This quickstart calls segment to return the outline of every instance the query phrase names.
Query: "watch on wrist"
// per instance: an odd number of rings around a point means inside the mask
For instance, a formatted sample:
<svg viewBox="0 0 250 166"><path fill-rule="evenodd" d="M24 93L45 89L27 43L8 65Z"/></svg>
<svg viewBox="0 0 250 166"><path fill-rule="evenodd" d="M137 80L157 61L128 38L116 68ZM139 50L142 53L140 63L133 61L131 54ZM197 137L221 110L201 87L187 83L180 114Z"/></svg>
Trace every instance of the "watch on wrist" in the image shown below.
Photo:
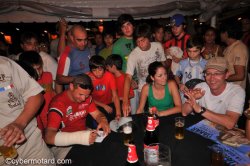
<svg viewBox="0 0 250 166"><path fill-rule="evenodd" d="M205 111L206 113L206 108L205 107L201 107L199 114L202 115Z"/></svg>

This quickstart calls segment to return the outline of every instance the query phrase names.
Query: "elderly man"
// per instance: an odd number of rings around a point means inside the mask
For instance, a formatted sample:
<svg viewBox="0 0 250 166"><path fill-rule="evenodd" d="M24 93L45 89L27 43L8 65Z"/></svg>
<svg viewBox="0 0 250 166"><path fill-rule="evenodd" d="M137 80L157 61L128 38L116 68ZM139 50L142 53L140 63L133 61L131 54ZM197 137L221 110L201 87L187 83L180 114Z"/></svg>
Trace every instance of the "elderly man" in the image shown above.
<svg viewBox="0 0 250 166"><path fill-rule="evenodd" d="M87 41L88 41L87 37L87 33L84 27L83 27L79 25L74 25L71 29L70 38L71 44L67 46L66 47L61 55L59 60L56 79L59 84L68 84L73 81L74 77L75 76L89 71L89 64L90 52L87 46Z"/></svg>
<svg viewBox="0 0 250 166"><path fill-rule="evenodd" d="M226 80L229 76L228 68L228 64L226 60L222 57L214 57L208 61L204 71L206 82L201 83L197 85L194 89L186 93L185 94L188 98L182 107L182 114L185 116L193 111L198 114L202 115L205 118L213 122L223 126L231 130L236 124L243 110L244 103L245 99L245 91L238 85L231 83L227 82Z"/></svg>

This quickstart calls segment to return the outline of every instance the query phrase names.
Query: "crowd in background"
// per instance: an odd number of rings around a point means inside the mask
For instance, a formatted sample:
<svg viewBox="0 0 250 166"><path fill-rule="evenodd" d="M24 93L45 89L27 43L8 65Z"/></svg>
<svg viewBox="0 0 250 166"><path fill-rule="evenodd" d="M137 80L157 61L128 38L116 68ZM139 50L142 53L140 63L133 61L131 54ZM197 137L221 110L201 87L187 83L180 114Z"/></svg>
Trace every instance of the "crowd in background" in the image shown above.
<svg viewBox="0 0 250 166"><path fill-rule="evenodd" d="M25 32L21 35L20 44L23 51L18 54L9 54L9 46L3 38L0 42L0 73L0 103L5 103L0 109L10 110L13 114L8 113L0 114L1 119L6 116L6 121L0 122L1 126L0 134L6 141L6 145L21 144L19 149L24 158L38 158L46 154L49 157L64 158L70 149L70 145L75 144L91 145L96 137L96 130L87 130L87 126L97 130L102 128L107 135L110 131L108 124L113 119L119 120L123 116L127 116L131 114L147 112L155 113L159 116L167 116L172 114L181 113L185 116L192 112L199 114L207 119L230 129L236 126L245 129L250 136L250 123L248 119L250 112L246 111L244 116L243 110L247 109L250 95L249 88L250 77L249 62L250 34L250 18L244 16L240 22L233 23L229 22L221 23L219 28L207 27L203 33L188 34L186 18L182 15L177 14L171 17L170 22L171 26L156 25L152 27L145 23L136 24L132 16L128 14L122 14L117 21L118 32L113 32L108 29L94 34L94 42L92 43L85 28L80 25L69 26L66 20L62 19L57 23L59 37L51 42L40 40L37 34L30 32ZM45 143L35 145L40 152L36 157L25 151L37 141L34 140L45 140L46 144L53 145L53 154L47 153L48 149ZM91 123L86 126L86 118ZM22 141L30 140L28 145ZM12 60L16 61L23 69L22 69ZM39 130L33 126L37 124ZM31 112L29 107L33 107ZM36 117L36 122L32 117Z"/></svg>

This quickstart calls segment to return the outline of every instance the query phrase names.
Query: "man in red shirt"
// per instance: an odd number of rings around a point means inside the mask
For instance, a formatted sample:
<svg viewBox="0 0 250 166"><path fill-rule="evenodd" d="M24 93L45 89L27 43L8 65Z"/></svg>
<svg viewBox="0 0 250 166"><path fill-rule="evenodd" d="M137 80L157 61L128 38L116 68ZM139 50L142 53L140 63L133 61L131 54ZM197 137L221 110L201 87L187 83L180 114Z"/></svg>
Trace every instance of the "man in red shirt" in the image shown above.
<svg viewBox="0 0 250 166"><path fill-rule="evenodd" d="M67 146L76 144L87 145L93 144L95 140L97 135L95 130L87 130L86 125L86 116L89 114L96 120L99 125L97 126L97 130L102 128L105 134L108 134L110 131L109 125L105 117L97 108L90 95L90 94L93 89L92 80L85 74L75 77L73 81L69 86L69 89L58 95L54 98L50 104L48 115L48 122L47 127L45 133L45 143L57 146L56 148L56 152L54 151L56 158L64 158L66 155L66 149L58 146ZM67 148L67 153L69 150Z"/></svg>
<svg viewBox="0 0 250 166"><path fill-rule="evenodd" d="M184 59L188 57L186 50L186 45L187 41L190 37L190 35L185 32L186 24L186 22L184 16L180 14L175 14L177 15L172 16L170 20L171 26L172 31L174 38L173 38L165 43L165 50L168 55L169 49L170 47L175 46L180 47L183 52L183 57ZM172 56L172 60L176 62L176 63L180 63L178 62L183 58L177 58L176 56ZM170 66L171 62L171 60L169 63Z"/></svg>

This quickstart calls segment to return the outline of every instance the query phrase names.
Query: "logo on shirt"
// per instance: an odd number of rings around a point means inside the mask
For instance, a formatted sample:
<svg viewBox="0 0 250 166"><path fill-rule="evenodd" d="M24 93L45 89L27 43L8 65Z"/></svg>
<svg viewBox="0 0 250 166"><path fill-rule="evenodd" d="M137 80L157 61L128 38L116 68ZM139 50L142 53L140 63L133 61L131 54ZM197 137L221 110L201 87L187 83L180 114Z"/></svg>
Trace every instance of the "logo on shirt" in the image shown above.
<svg viewBox="0 0 250 166"><path fill-rule="evenodd" d="M8 102L8 106L11 108L21 105L21 104L17 97L15 97L15 96L11 91L8 95L9 99Z"/></svg>
<svg viewBox="0 0 250 166"><path fill-rule="evenodd" d="M0 81L5 81L5 74L0 74Z"/></svg>
<svg viewBox="0 0 250 166"><path fill-rule="evenodd" d="M99 84L99 86L98 84L95 88L95 90L100 91L105 91L106 90L106 86L104 85Z"/></svg>
<svg viewBox="0 0 250 166"><path fill-rule="evenodd" d="M72 111L72 106L69 106L66 111L66 116L72 114L73 110Z"/></svg>

